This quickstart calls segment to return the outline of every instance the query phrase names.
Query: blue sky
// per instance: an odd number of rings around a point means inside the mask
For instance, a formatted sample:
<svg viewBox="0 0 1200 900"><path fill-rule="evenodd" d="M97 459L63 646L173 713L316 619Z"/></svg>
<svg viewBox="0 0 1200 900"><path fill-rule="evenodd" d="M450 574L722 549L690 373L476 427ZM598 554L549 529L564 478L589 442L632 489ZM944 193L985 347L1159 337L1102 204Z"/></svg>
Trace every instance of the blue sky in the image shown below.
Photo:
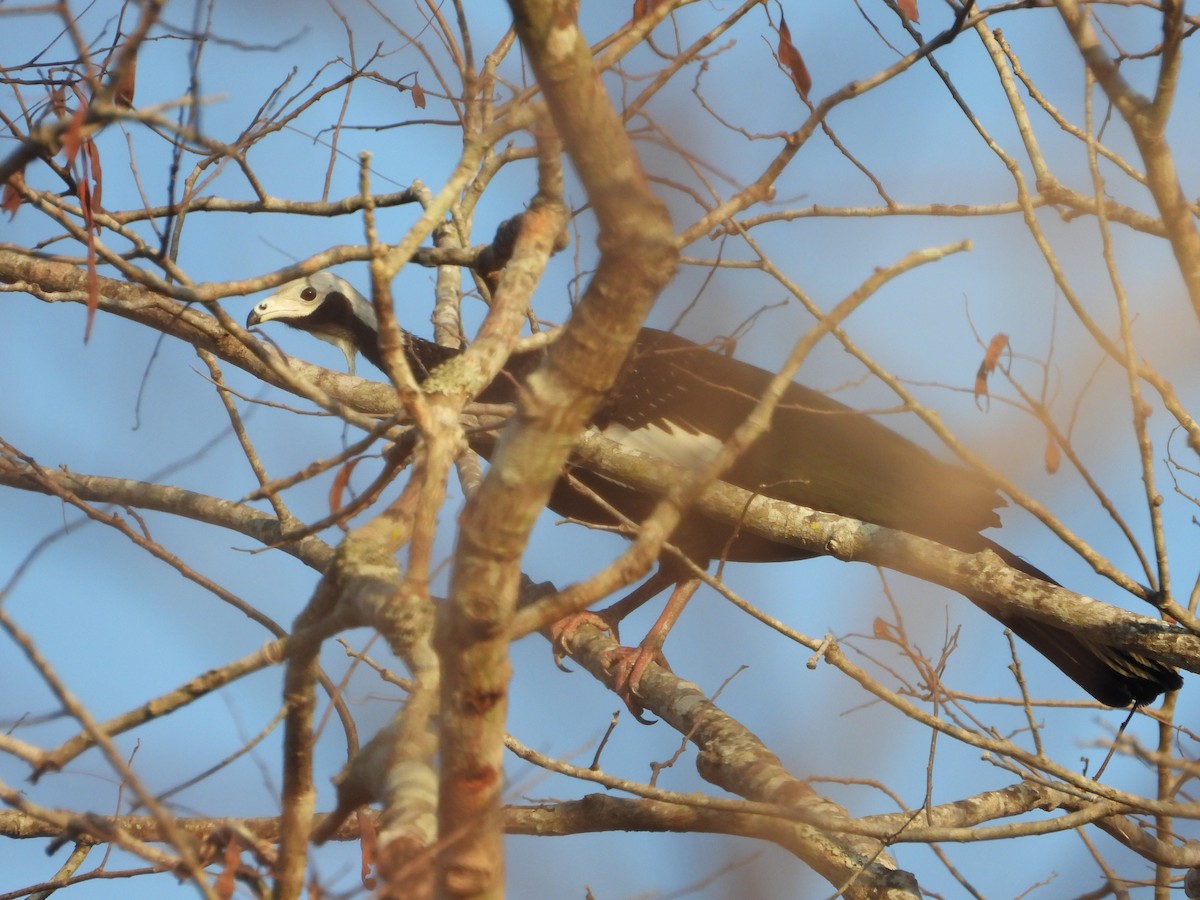
<svg viewBox="0 0 1200 900"><path fill-rule="evenodd" d="M1018 353L1044 359L1053 342L1052 380L1063 422L1099 356L1072 323L1018 216L803 218L756 233L775 262L826 310L869 275L914 249L972 239L974 249L891 282L850 319L850 333L885 366L916 383L918 393L970 442L1128 572L1134 559L1077 478L1043 473L1041 428L999 402L984 416L968 393L980 355L965 311L985 338L1003 330ZM202 365L188 347L103 315L85 345L83 309L6 293L0 300L0 434L45 465L140 479L175 465L166 482L231 499L255 487ZM0 579L6 580L42 539L69 524L69 533L42 550L4 602L95 717L110 717L261 646L266 633L118 535L47 498L7 490L0 511ZM828 667L804 668L808 655L706 591L697 597L666 645L674 669L710 693L743 664L720 704L763 738L797 777L870 778L893 785L911 807L923 801L930 736L851 688ZM780 849L727 838L621 834L509 841L511 895L625 897L668 895L754 853L764 856L689 896L821 896L826 885ZM897 203L1000 203L1013 199L1012 181L926 67L920 67L829 117L838 138L882 180ZM202 129L230 141L294 67L296 86L347 49L344 29L326 4L218 4L213 32L267 50L208 43L201 68ZM235 751L269 722L280 704L280 669L264 671L117 742L152 789L164 790ZM198 283L258 276L335 244L362 242L360 219L195 214L186 227L179 264ZM890 615L876 570L821 560L806 563L730 567L725 577L743 595L809 634L870 635L875 617ZM586 763L619 701L583 673L560 674L540 637L516 644L511 732L536 749ZM248 539L158 514L145 517L155 539L286 626L310 596L317 575L281 552L256 553ZM1195 398L1194 316L1163 243L1118 229L1117 257L1136 309L1139 344L1189 401ZM728 121L762 135L797 128L806 113L767 51L776 42L760 9L741 22L702 80L703 98ZM935 654L948 630L963 629L946 677L962 690L1011 692L1001 627L959 597L898 575L886 575L918 645ZM1086 891L1100 878L1080 838L1069 834L1002 845L949 846L947 853L990 896L1009 896L1058 875L1037 897ZM393 190L418 178L436 191L457 159L459 132L448 126L343 131L330 196L357 191L356 155L370 150L377 190ZM852 4L784 4L819 98L895 60ZM1109 367L1082 402L1075 440L1143 542L1149 534L1121 374ZM651 107L664 130L720 172L742 181L779 150L779 139L748 141L715 123L691 98L691 70ZM337 118L341 95L332 96L292 129L269 137L248 158L270 193L293 200L319 198L330 152L312 136ZM871 185L824 137L815 137L777 183L775 204L750 211L880 205ZM1054 11L1009 14L999 22L1032 76L1073 121L1081 122L1082 74ZM180 814L270 815L276 811L280 733L271 734L253 754L176 798ZM243 403L249 430L271 474L291 473L355 437L336 422ZM698 340L729 332L763 306L787 300L785 289L761 273L727 269L711 279L680 331ZM166 190L162 144L134 125L101 135L107 207L137 207L135 173L156 203ZM623 543L545 516L525 565L530 576L564 585L617 556ZM938 55L979 120L1011 153L1020 154L1013 123L979 40L968 33ZM0 755L0 777L40 803L114 811L118 784L94 753L32 787L22 764ZM1117 320L1092 221L1064 222L1048 209L1038 214L1077 288L1110 331ZM1009 509L997 540L1080 592L1133 607L1024 513ZM1083 709L1048 716L1047 751L1068 762L1099 757L1120 715ZM971 749L939 741L932 800L942 802L1014 780ZM188 92L187 43L160 39L139 58L138 107L169 103ZM437 84L425 61L362 4L344 9L356 29L360 59L382 40L378 71L394 79L416 70L428 91ZM625 718L605 753L606 770L644 780L648 761L669 758L680 739L663 725L643 729ZM0 642L0 720L51 713L54 700L10 642ZM780 363L811 321L794 300L763 315L737 354L767 368ZM352 95L345 122L366 125L448 117L444 102L415 113L410 95L363 82ZM547 321L567 317L575 268L593 265L589 217L581 217L581 238L555 260L534 302ZM505 171L480 205L472 241L480 243L533 196L536 170L527 162ZM29 841L0 843L0 892L50 876L66 852L45 859ZM1038 113L1034 125L1057 174L1077 190L1090 190L1081 147ZM364 740L388 719L401 697L360 670L349 692ZM0 60L9 66L50 42L54 22L28 15L0 27ZM409 265L393 286L414 331L427 335L434 272ZM859 381L862 369L829 342L805 365L800 380L825 389ZM592 790L512 763L512 801L574 797ZM650 318L667 327L698 292L709 270L686 266ZM174 881L167 877L79 886L77 897L165 897ZM946 897L961 891L924 847L901 847L898 862ZM330 847L315 854L315 870L341 889L353 888L358 864L352 847ZM1083 699L1067 679L1028 650L1021 658L1038 696ZM285 351L334 369L344 365L336 349L277 327L268 333ZM343 764L343 741L331 728L318 747L319 808L332 807L329 779ZM1195 543L1192 504L1172 494L1165 509L1174 551ZM1147 48L1157 37L1132 10L1104 12L1127 48ZM480 58L508 27L503 5L471 13ZM1196 146L1195 90L1182 90L1171 138L1178 149ZM53 231L34 210L20 209L3 240L30 245ZM620 24L628 10L584 3L583 30L595 41ZM888 801L867 787L827 787L855 813L893 811ZM288 495L297 514L314 520L326 512L327 478ZM687 180L677 156L647 140L639 144L651 174ZM1152 793L1154 776L1118 759L1109 783ZM721 13L699 3L678 13L679 29L692 39ZM862 408L892 404L881 387L867 382L837 395ZM705 790L689 755L664 778L673 790ZM14 732L47 747L76 729L63 720ZM228 383L252 397L294 403L230 367ZM206 193L250 196L235 167L226 166ZM381 216L382 231L396 240L417 213L406 206ZM96 36L117 5L103 0L82 17L84 33ZM664 187L677 228L696 218L694 204ZM1193 553L1175 552L1177 591L1186 599ZM887 424L936 447L912 416L888 416ZM1157 460L1163 459L1170 424L1160 409L1152 420ZM653 605L625 623L623 637L635 640L658 612ZM909 46L883 7L867 7L893 43ZM1113 177L1112 194L1148 211L1144 195ZM1195 155L1179 154L1184 191L1195 196ZM341 647L329 646L324 660L336 680L347 664ZM1148 89L1153 65L1130 62L1124 74ZM1001 731L1023 727L1018 711L989 712ZM946 10L926 3L926 34L946 24ZM170 4L165 21L186 27L193 7ZM1150 871L1104 843L1126 874ZM229 298L225 307L240 320L257 298ZM684 255L712 258L719 244L701 239ZM634 56L626 69L635 78L661 63ZM443 515L445 558L452 552L453 506ZM1105 135L1123 153L1131 146L1119 122ZM366 267L345 266L340 272L365 291ZM1015 372L1036 387L1037 366L1018 358ZM393 16L428 37L411 6ZM501 71L514 82L523 78L516 53ZM1179 720L1192 719L1196 703L1184 690ZM728 240L726 258L748 259L746 248ZM30 170L30 184L50 188L49 175ZM467 301L467 321L478 322L482 305ZM1198 84L1191 59L1180 84ZM370 639L360 631L346 637L358 649ZM1149 744L1155 735L1142 722L1133 728ZM1172 489L1160 462L1160 492ZM1022 865L995 866L997 853ZM656 37L672 46L669 24Z"/></svg>

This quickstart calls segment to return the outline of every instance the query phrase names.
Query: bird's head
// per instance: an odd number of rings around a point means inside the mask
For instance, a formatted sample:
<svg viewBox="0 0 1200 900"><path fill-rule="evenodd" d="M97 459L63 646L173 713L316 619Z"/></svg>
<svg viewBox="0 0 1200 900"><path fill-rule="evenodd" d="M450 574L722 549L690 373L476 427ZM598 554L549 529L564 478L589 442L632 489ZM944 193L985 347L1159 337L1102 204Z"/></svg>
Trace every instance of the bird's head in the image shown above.
<svg viewBox="0 0 1200 900"><path fill-rule="evenodd" d="M287 283L252 309L246 320L246 328L270 321L280 321L291 327L308 332L314 336L338 347L345 355L350 373L354 375L356 353L361 352L378 365L376 316L370 303L344 279L329 272L319 272L310 276Z"/></svg>

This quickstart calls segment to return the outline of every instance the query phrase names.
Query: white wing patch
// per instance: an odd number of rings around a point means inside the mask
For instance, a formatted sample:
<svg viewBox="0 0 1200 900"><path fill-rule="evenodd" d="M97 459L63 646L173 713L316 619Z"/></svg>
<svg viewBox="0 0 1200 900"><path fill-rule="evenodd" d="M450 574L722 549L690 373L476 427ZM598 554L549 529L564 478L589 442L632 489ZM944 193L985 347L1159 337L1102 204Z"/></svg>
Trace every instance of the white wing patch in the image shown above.
<svg viewBox="0 0 1200 900"><path fill-rule="evenodd" d="M607 426L600 432L606 437L628 448L640 451L688 469L698 469L713 461L723 443L713 436L702 433L691 433L674 427L668 422L651 424L631 430L615 421Z"/></svg>

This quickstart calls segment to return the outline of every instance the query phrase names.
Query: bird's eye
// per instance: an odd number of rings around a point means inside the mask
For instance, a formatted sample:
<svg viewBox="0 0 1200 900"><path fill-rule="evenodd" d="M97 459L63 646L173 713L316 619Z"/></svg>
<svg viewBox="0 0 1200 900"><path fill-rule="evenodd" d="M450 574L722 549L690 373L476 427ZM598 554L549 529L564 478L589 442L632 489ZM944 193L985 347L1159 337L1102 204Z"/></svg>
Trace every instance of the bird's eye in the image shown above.
<svg viewBox="0 0 1200 900"><path fill-rule="evenodd" d="M301 293L301 299L311 302L316 299L317 293L315 289L311 286L305 288Z"/></svg>

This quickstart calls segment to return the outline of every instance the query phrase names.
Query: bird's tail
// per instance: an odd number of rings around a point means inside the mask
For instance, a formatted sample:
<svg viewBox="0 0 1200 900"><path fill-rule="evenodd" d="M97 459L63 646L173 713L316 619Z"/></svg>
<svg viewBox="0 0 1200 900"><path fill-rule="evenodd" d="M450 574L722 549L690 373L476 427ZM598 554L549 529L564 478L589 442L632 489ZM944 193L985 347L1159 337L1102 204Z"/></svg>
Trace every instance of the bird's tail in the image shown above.
<svg viewBox="0 0 1200 900"><path fill-rule="evenodd" d="M1058 667L1097 700L1109 706L1123 707L1133 703L1144 705L1152 702L1163 692L1180 689L1183 680L1175 669L1151 657L1085 637L1067 627L1054 625L1007 610L988 609L990 613ZM1051 577L997 544L987 540L987 548L995 552L1011 567L1042 581L1059 586Z"/></svg>

